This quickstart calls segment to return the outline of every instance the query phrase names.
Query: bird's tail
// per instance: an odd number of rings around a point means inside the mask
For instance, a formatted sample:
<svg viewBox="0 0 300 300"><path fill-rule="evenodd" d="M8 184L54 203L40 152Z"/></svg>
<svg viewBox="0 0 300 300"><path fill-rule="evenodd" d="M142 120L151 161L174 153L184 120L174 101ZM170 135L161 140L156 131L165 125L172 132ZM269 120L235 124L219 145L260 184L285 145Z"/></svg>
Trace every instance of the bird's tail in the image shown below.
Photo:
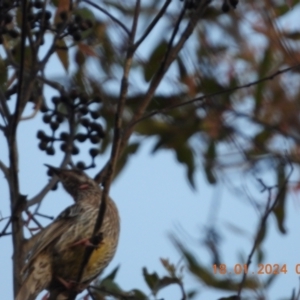
<svg viewBox="0 0 300 300"><path fill-rule="evenodd" d="M15 299L16 300L24 300L35 299L35 298L38 294L38 292L35 287L36 285L33 276L33 274L30 274L25 280L22 285Z"/></svg>
<svg viewBox="0 0 300 300"><path fill-rule="evenodd" d="M51 267L48 255L39 255L32 264L26 278L23 283L15 299L16 300L30 300L35 299L40 292L47 288L51 280Z"/></svg>

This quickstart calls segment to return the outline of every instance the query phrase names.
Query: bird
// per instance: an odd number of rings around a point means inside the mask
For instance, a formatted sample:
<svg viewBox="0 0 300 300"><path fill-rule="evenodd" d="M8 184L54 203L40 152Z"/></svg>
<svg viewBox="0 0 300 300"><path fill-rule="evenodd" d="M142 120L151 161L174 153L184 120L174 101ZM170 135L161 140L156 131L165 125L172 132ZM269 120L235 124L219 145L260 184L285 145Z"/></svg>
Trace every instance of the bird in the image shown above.
<svg viewBox="0 0 300 300"><path fill-rule="evenodd" d="M62 169L47 165L52 173L56 175L61 182L64 188L72 197L75 203L61 212L55 220L42 230L40 236L32 247L26 263L22 270L24 280L18 293L15 300L28 300L35 299L40 292L46 289L50 294L48 300L58 300L67 299L69 294L70 290L75 288L78 291L85 289L103 270L107 266L114 256L118 243L120 231L120 220L118 210L113 200L109 197L107 198L106 209L102 225L99 232L95 234L94 239L91 240L101 201L102 190L96 182L81 170L75 169ZM80 282L77 282L86 247L90 246L94 248L85 266Z"/></svg>

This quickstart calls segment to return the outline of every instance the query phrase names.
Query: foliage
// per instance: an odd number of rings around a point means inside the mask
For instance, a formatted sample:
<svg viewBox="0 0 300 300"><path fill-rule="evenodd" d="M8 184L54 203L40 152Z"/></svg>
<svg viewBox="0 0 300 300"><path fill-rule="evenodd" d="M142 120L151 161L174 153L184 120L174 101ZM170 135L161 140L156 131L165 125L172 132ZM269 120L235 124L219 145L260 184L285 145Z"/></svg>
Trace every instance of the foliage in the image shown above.
<svg viewBox="0 0 300 300"><path fill-rule="evenodd" d="M205 173L208 183L213 184L225 178L229 168L246 175L265 167L272 170L277 178L277 187L269 187L261 180L265 192L276 189L276 197L264 207L253 250L259 252L266 234L266 220L270 214L274 214L280 233L285 234L285 206L288 189L288 168L297 167L299 162L299 71L299 29L282 28L277 24L281 19L293 20L290 1L244 1L237 5L238 1L154 1L123 4L119 1L78 1L54 0L46 2L29 0L23 4L18 1L1 1L0 53L0 129L8 143L9 161L7 165L0 160L0 167L8 181L12 211L8 224L3 228L1 236L5 235L11 224L13 235L15 272L20 270L24 261L23 229L22 212L29 214L33 205L40 204L47 192L57 186L54 178L31 200L21 194L18 176L18 151L23 147L17 143L16 135L17 127L40 115L44 123L37 130L37 146L47 155L60 157L62 167L69 165L82 169L97 168L96 180L104 185L119 174L146 139L156 137L152 153L165 148L174 152L179 163L185 166L187 179L193 189L197 188L194 175L200 168ZM243 288L255 290L267 289L267 285L258 285L250 276L239 283L214 277L186 248L176 242L186 261L189 271L208 287L232 291L240 294ZM162 260L168 275L163 277L143 269L144 278L154 299L162 288L174 284L180 287L183 299L192 298L196 293L185 293L181 277L167 260ZM146 299L147 295L137 289L127 293L114 282L116 270L110 276L98 281L96 287L89 292L97 299L104 299L107 294L122 299ZM102 170L95 164L95 158L112 149L111 158ZM54 57L62 64L58 75L48 71ZM90 157L83 161L76 158L80 151L87 151ZM300 11L299 1L293 1L293 11ZM19 287L19 275L15 274L14 291ZM33 112L28 116L24 114L33 103ZM209 247L214 248L218 242L212 241ZM283 141L287 141L288 149L282 146ZM214 258L219 255L214 249Z"/></svg>

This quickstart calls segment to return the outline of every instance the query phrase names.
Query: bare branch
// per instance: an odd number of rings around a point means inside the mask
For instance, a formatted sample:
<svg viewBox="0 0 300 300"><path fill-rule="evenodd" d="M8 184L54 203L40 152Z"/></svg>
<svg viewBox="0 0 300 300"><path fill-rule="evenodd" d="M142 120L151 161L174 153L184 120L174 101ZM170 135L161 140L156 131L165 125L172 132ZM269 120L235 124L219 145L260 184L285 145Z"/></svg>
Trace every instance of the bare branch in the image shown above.
<svg viewBox="0 0 300 300"><path fill-rule="evenodd" d="M171 0L166 0L165 4L163 6L159 12L153 20L149 25L142 36L134 45L134 49L136 50L149 34L153 29L156 25L160 19L164 14L167 8L171 2Z"/></svg>
<svg viewBox="0 0 300 300"><path fill-rule="evenodd" d="M54 186L57 182L57 178L55 178L53 177L45 186L37 195L27 201L26 206L29 207L36 204L40 203L46 195ZM62 166L65 167L65 166L66 165Z"/></svg>
<svg viewBox="0 0 300 300"><path fill-rule="evenodd" d="M39 193L31 199L29 199L26 203L26 207L29 207L36 204L40 204L42 200L46 195L53 187L57 182L57 178L53 177L51 179ZM71 157L70 151L67 151L62 162L61 163L60 168L65 168L69 162ZM68 142L67 150L68 149L70 148L71 139L71 137ZM39 208L39 205L34 212L36 213ZM72 133L72 126L70 123L70 127Z"/></svg>
<svg viewBox="0 0 300 300"><path fill-rule="evenodd" d="M117 24L125 31L128 36L131 34L125 25L118 19L111 14L106 10L98 5L94 3L89 0L82 0L82 2L84 2L96 8L102 12L106 15Z"/></svg>
<svg viewBox="0 0 300 300"><path fill-rule="evenodd" d="M61 93L63 93L65 91L64 86L58 83L59 82L52 81L42 76L38 76L35 78L41 82L48 85L49 86L57 90Z"/></svg>
<svg viewBox="0 0 300 300"><path fill-rule="evenodd" d="M121 152L124 149L137 121L141 118L152 99L153 96L164 75L172 63L176 58L179 52L182 48L187 39L189 38L193 31L199 19L204 13L206 8L210 2L209 0L202 3L200 3L196 10L192 14L188 23L179 40L175 46L169 51L169 55L164 58L164 61L161 66L157 71L153 78L147 91L142 101L134 115L130 123L126 129L123 136L121 144Z"/></svg>
<svg viewBox="0 0 300 300"><path fill-rule="evenodd" d="M271 204L271 192L270 192L273 187L268 187L261 181L260 181L263 185L263 191L268 190L269 195L268 196L268 200L266 206L264 215L262 216L260 224L256 234L252 248L248 256L248 259L246 264L248 268L252 261L252 258L257 247L259 243L262 230L265 228L267 220L269 216L276 206L285 189L292 174L294 169L292 164L290 164L290 171L286 177L282 185L279 190L275 199L272 205ZM242 279L240 283L238 292L237 296L240 297L247 276L247 272L244 272L243 275Z"/></svg>
<svg viewBox="0 0 300 300"><path fill-rule="evenodd" d="M242 89L250 87L258 84L265 81L271 80L275 77L290 71L300 68L300 64L298 64L293 66L282 69L275 72L268 76L255 81L251 82L231 88L219 91L201 96L195 98L190 100L169 105L162 109L156 110L153 111L148 113L131 123L131 127L138 123L146 119L156 115L165 113L175 108L181 107L187 105L205 100L207 98L209 98L220 95L233 92Z"/></svg>
<svg viewBox="0 0 300 300"><path fill-rule="evenodd" d="M1 88L0 91L0 111L5 123L6 123L7 126L7 124L10 116L10 112L6 101L6 98Z"/></svg>
<svg viewBox="0 0 300 300"><path fill-rule="evenodd" d="M9 174L9 170L7 166L0 160L0 168L2 171L5 177L8 178Z"/></svg>
<svg viewBox="0 0 300 300"><path fill-rule="evenodd" d="M121 137L122 123L122 117L127 95L128 89L128 79L134 53L133 45L136 32L137 28L138 19L140 10L140 0L137 0L136 3L132 27L129 39L129 43L126 57L124 66L123 77L121 83L121 87L119 99L115 116L114 129L114 134L112 148L110 158L108 162L108 170L105 177L103 181L103 191L101 196L101 200L97 218L94 228L92 238L97 235L102 226L106 210L107 200L111 183L120 152ZM92 248L86 248L82 262L78 273L77 282L80 283L85 267L94 249ZM72 300L76 298L77 292L72 290L69 295L68 300ZM97 178L94 179L97 181Z"/></svg>

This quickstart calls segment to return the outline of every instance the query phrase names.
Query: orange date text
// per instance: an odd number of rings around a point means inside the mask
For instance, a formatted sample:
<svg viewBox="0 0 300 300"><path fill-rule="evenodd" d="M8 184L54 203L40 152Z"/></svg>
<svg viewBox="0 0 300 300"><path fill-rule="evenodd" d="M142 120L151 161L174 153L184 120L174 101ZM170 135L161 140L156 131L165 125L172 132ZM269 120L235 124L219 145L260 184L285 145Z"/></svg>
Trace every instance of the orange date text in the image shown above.
<svg viewBox="0 0 300 300"><path fill-rule="evenodd" d="M255 272L250 272L248 269L248 265L246 264L235 264L232 271L231 270L227 270L227 268L226 264L214 264L213 267L213 273L216 274L256 274L260 275L267 274L272 274L276 275L281 274L286 274L288 270L286 264L284 264L281 266L278 264L258 264L258 270ZM299 264L297 265L296 266L296 273L300 275L300 264Z"/></svg>

